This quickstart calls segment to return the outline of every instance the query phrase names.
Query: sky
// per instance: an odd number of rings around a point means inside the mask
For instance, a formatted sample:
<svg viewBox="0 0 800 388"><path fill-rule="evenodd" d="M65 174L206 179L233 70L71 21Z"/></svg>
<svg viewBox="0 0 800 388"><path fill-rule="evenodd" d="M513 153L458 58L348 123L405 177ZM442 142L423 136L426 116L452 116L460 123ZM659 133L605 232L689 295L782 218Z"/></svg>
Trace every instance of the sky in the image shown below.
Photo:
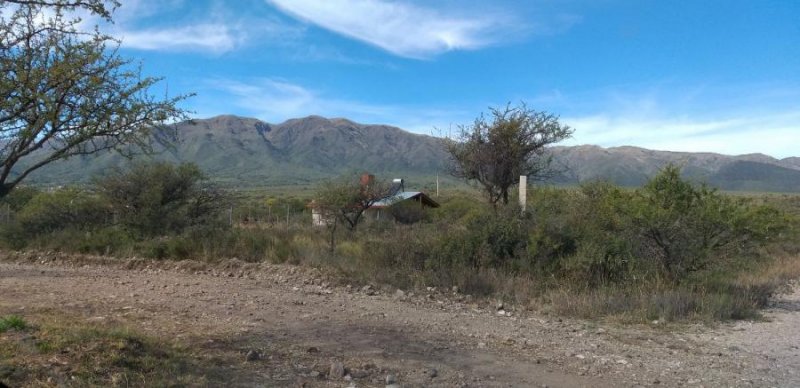
<svg viewBox="0 0 800 388"><path fill-rule="evenodd" d="M492 108L525 102L529 108L559 115L561 122L576 129L572 138L562 144L631 145L661 150L718 152L727 154L764 153L777 157L800 156L800 1L792 0L583 0L412 0L123 0L112 24L102 28L121 40L121 54L140 62L146 75L165 77L153 92L170 94L197 93L183 104L199 119L227 113L276 123L309 115L344 117L361 123L394 125L416 133L444 135Z"/></svg>

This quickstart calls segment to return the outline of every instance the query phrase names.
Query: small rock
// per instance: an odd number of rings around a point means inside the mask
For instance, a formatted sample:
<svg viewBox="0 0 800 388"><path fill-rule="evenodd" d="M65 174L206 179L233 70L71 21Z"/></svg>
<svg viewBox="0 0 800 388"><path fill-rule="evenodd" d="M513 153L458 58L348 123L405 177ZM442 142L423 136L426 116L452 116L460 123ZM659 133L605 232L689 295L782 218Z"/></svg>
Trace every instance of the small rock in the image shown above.
<svg viewBox="0 0 800 388"><path fill-rule="evenodd" d="M249 350L246 354L246 361L250 361L249 362L260 360L261 356L258 351L253 350Z"/></svg>
<svg viewBox="0 0 800 388"><path fill-rule="evenodd" d="M338 379L343 378L345 374L345 370L343 365L341 362L333 361L330 367L329 374L329 378L332 379Z"/></svg>
<svg viewBox="0 0 800 388"><path fill-rule="evenodd" d="M430 368L427 373L429 378L434 378L438 376L438 372L437 369L433 368Z"/></svg>
<svg viewBox="0 0 800 388"><path fill-rule="evenodd" d="M369 363L364 363L362 366L362 368L368 370L372 369L376 369L377 367L374 363L368 362Z"/></svg>
<svg viewBox="0 0 800 388"><path fill-rule="evenodd" d="M386 388L402 388L401 385L397 384L389 384L384 387Z"/></svg>
<svg viewBox="0 0 800 388"><path fill-rule="evenodd" d="M506 315L506 311L502 309L499 309L496 313L496 315L500 316L504 316Z"/></svg>
<svg viewBox="0 0 800 388"><path fill-rule="evenodd" d="M312 346L307 349L308 354L309 353L319 353L319 349L316 347Z"/></svg>
<svg viewBox="0 0 800 388"><path fill-rule="evenodd" d="M405 297L405 292L402 290L398 289L395 293L394 296L397 298L401 298L401 299Z"/></svg>
<svg viewBox="0 0 800 388"><path fill-rule="evenodd" d="M397 379L395 375L393 374L388 374L386 377L386 384L389 385L395 384L397 381Z"/></svg>
<svg viewBox="0 0 800 388"><path fill-rule="evenodd" d="M364 370L356 369L357 370L350 371L350 376L355 379L361 379L365 378L369 376L368 372Z"/></svg>
<svg viewBox="0 0 800 388"><path fill-rule="evenodd" d="M496 308L498 310L503 310L504 308L504 303L501 301L497 301Z"/></svg>

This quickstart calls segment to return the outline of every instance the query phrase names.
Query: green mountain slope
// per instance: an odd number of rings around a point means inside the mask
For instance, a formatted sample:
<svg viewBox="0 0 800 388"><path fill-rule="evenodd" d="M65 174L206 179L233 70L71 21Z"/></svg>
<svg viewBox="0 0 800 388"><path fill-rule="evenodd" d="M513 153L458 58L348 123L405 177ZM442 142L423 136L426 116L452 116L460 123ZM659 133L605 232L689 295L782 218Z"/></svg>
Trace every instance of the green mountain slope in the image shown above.
<svg viewBox="0 0 800 388"><path fill-rule="evenodd" d="M711 153L697 153L658 151L629 146L608 148L584 145L573 147L553 147L554 163L563 171L552 180L556 183L571 184L600 179L607 180L625 186L635 187L643 184L660 169L671 163L682 167L683 175L698 182L705 182L725 190L772 191L800 191L800 158L788 158L780 160L761 154L752 154L733 156Z"/></svg>
<svg viewBox="0 0 800 388"><path fill-rule="evenodd" d="M195 162L215 180L230 186L255 186L313 184L321 179L346 172L366 170L384 177L413 177L430 182L438 172L444 179L444 167L447 157L439 139L429 136L413 134L392 126L359 124L345 119L328 119L317 116L289 120L280 124L269 124L256 119L227 115L177 124L179 141L173 148L164 150L152 157L177 162ZM706 182L726 190L771 191L800 191L800 158L777 159L761 154L731 156L712 153L693 153L658 151L629 146L608 148L586 145L552 148L555 164L562 172L551 183L570 184L602 179L626 186L639 186L669 162L683 167L684 175L694 180ZM33 181L48 185L86 182L91 176L125 164L127 160L112 152L101 155L72 159L52 165L31 175Z"/></svg>
<svg viewBox="0 0 800 388"><path fill-rule="evenodd" d="M736 161L723 167L708 179L708 183L714 186L724 188L729 190L758 191L800 192L800 171L792 169L755 162L747 161Z"/></svg>
<svg viewBox="0 0 800 388"><path fill-rule="evenodd" d="M254 119L231 116L219 116L213 118L182 123L177 126L179 140L172 149L164 149L151 158L180 162L195 162L215 180L236 185L255 186L311 183L323 178L346 172L367 170L374 173L389 176L434 174L441 169L445 156L438 139L428 136L413 134L392 126L359 124L343 119L327 119L316 116L290 120L281 124L273 125ZM89 176L128 162L119 155L108 153L100 155L73 159L50 166L32 176L39 183L56 183L85 182Z"/></svg>

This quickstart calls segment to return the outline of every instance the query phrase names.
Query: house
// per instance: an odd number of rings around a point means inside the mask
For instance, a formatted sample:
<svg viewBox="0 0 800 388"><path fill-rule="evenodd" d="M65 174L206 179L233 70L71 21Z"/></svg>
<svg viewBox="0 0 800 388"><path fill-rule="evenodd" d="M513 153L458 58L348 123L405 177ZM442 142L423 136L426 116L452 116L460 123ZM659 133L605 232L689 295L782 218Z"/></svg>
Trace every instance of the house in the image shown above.
<svg viewBox="0 0 800 388"><path fill-rule="evenodd" d="M405 191L404 183L404 179L393 179L390 195L374 203L365 213L365 218L378 220L383 219L392 219L396 217L389 210L390 206L398 205L417 206L422 211L427 208L438 208L440 205L426 194L418 191ZM411 220L397 220L402 222Z"/></svg>
<svg viewBox="0 0 800 388"><path fill-rule="evenodd" d="M393 179L391 187L389 191L389 195L376 202L366 210L362 216L364 220L395 220L402 223L412 223L418 221L424 214L425 209L430 208L439 208L439 204L423 192L415 191L406 191L404 185L404 179ZM325 226L330 224L332 220L321 211L314 201L307 206L311 208L313 226ZM374 176L367 174L363 174L360 180L362 187L367 185L374 180ZM401 211L396 207L392 210L392 206L404 206L403 211Z"/></svg>
<svg viewBox="0 0 800 388"><path fill-rule="evenodd" d="M329 215L327 218L319 207L317 202L313 199L306 207L311 209L312 219L312 226L318 227L322 227L332 225L332 219Z"/></svg>

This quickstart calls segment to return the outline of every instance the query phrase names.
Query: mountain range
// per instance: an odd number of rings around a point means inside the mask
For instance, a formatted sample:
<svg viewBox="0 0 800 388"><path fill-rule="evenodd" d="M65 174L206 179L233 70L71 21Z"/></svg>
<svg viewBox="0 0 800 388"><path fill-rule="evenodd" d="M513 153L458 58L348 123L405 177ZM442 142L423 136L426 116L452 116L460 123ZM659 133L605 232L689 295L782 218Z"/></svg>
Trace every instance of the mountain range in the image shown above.
<svg viewBox="0 0 800 388"><path fill-rule="evenodd" d="M439 138L407 132L399 128L385 125L365 125L341 118L329 119L317 116L294 119L278 124L271 124L256 119L225 115L206 119L198 119L177 124L178 140L175 145L149 157L176 162L195 162L213 179L226 185L259 187L277 185L312 184L324 178L351 171L367 171L383 177L410 177L431 182L437 173L444 176L447 157ZM556 168L561 172L550 181L557 184L573 184L599 179L605 179L624 186L639 186L668 163L680 165L685 176L727 190L800 192L800 157L778 159L762 154L731 156L712 153L693 153L658 151L629 146L608 148L584 145L571 147L559 146L551 148ZM63 184L85 182L93 175L102 173L115 166L123 166L128 160L115 153L73 158L50 165L33 174L31 179L40 184Z"/></svg>

